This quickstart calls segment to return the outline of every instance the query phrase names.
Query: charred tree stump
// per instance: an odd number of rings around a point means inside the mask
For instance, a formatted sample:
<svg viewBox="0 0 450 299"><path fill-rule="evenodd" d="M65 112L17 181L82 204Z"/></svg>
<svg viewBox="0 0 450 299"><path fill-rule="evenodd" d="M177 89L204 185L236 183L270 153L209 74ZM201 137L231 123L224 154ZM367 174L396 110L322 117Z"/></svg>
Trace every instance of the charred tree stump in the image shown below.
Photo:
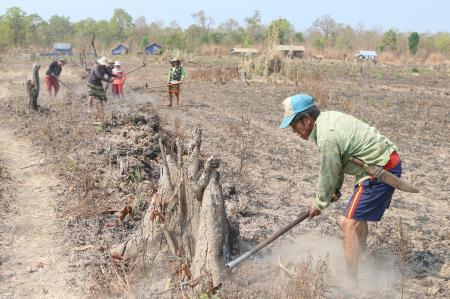
<svg viewBox="0 0 450 299"><path fill-rule="evenodd" d="M29 109L31 109L37 111L38 107L37 101L38 99L40 87L39 77L39 73L40 65L38 64L34 64L33 67L32 72L32 76L31 80L27 80L26 83L26 88L29 101Z"/></svg>
<svg viewBox="0 0 450 299"><path fill-rule="evenodd" d="M184 260L190 275L183 281L195 279L207 278L209 285L215 287L220 284L222 271L230 251L226 242L227 223L219 171L220 161L212 157L205 161L200 160L201 139L202 133L201 129L196 129L191 142L186 147L179 139L174 146L168 147L160 138L161 156L161 172L158 191L152 197L150 205L138 230L123 243L117 246L112 250L112 254L118 254L126 258L144 255L148 261L158 259L162 262L167 255L176 255ZM171 154L165 151L169 148L173 148Z"/></svg>

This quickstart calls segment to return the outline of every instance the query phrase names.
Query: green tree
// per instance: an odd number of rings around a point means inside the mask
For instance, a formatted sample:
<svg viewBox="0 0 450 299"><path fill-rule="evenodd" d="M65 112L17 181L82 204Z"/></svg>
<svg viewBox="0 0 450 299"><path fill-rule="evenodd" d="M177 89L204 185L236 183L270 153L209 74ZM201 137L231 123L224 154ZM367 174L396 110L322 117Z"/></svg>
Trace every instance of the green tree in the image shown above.
<svg viewBox="0 0 450 299"><path fill-rule="evenodd" d="M304 36L302 32L296 32L294 35L294 41L298 43L303 43L305 41Z"/></svg>
<svg viewBox="0 0 450 299"><path fill-rule="evenodd" d="M5 14L1 16L1 19L4 24L4 29L5 31L3 37L6 42L15 46L20 46L24 44L27 30L27 20L26 13L18 7L12 7L8 8Z"/></svg>
<svg viewBox="0 0 450 299"><path fill-rule="evenodd" d="M265 29L261 21L261 16L259 10L256 10L252 16L245 19L246 25L246 30L248 37L246 38L247 42L247 45L253 44L263 40L264 38L264 33Z"/></svg>
<svg viewBox="0 0 450 299"><path fill-rule="evenodd" d="M434 39L434 44L437 49L443 53L447 54L450 53L450 33L440 33L436 35Z"/></svg>
<svg viewBox="0 0 450 299"><path fill-rule="evenodd" d="M115 40L122 42L124 41L131 35L133 27L133 18L123 9L115 9L112 17L109 23L111 32Z"/></svg>
<svg viewBox="0 0 450 299"><path fill-rule="evenodd" d="M290 44L295 33L294 29L291 23L287 20L283 18L279 18L279 19L272 21L268 27L266 35L271 37L272 36L276 36L278 39L277 43L284 44Z"/></svg>
<svg viewBox="0 0 450 299"><path fill-rule="evenodd" d="M333 37L338 25L332 17L328 15L325 15L321 17L316 19L310 28L309 31L313 32L314 31L318 32L323 36L323 40L322 40L324 49L326 47L332 46L332 37Z"/></svg>
<svg viewBox="0 0 450 299"><path fill-rule="evenodd" d="M408 38L408 45L410 53L414 56L415 56L418 50L420 38L419 34L416 32L414 32L410 34Z"/></svg>
<svg viewBox="0 0 450 299"><path fill-rule="evenodd" d="M380 45L380 49L381 51L390 50L394 50L396 49L397 41L397 32L391 29L391 30L388 31L384 33L381 46Z"/></svg>
<svg viewBox="0 0 450 299"><path fill-rule="evenodd" d="M214 21L211 17L207 16L203 10L201 10L197 12L192 14L191 17L193 17L196 21L198 25L202 30L201 30L203 34L203 41L206 42L208 41L209 33L214 23Z"/></svg>
<svg viewBox="0 0 450 299"><path fill-rule="evenodd" d="M98 25L96 21L95 20L91 18L87 18L87 19L82 20L73 24L74 30L75 31L74 38L74 42L78 42L76 43L82 48L86 49L86 47L89 47L93 34L96 34L98 29Z"/></svg>
<svg viewBox="0 0 450 299"><path fill-rule="evenodd" d="M149 46L150 41L148 37L149 36L143 36L141 39L140 43L140 47L143 48L145 48L148 44Z"/></svg>
<svg viewBox="0 0 450 299"><path fill-rule="evenodd" d="M69 17L54 15L49 19L48 24L48 31L50 35L51 40L55 41L53 42L58 42L67 41L67 39L72 38L72 33L73 35L74 30L73 26L69 19Z"/></svg>
<svg viewBox="0 0 450 299"><path fill-rule="evenodd" d="M40 34L40 28L46 24L46 22L37 14L31 14L26 17L26 21L27 25L26 39L30 44L37 45L42 44L42 37Z"/></svg>
<svg viewBox="0 0 450 299"><path fill-rule="evenodd" d="M239 29L240 27L239 22L232 18L230 18L222 23L217 27L217 31L224 34L229 34Z"/></svg>
<svg viewBox="0 0 450 299"><path fill-rule="evenodd" d="M132 37L139 45L140 48L143 48L148 45L148 41L145 45L141 45L144 38L147 38L150 42L149 37L149 35L147 22L145 17L143 16L139 16L141 17L137 17L134 21L134 26L133 30Z"/></svg>
<svg viewBox="0 0 450 299"><path fill-rule="evenodd" d="M184 33L182 29L176 21L172 21L168 28L166 29L166 33L168 36L166 42L166 46L167 48L178 49L182 49L186 47Z"/></svg>
<svg viewBox="0 0 450 299"><path fill-rule="evenodd" d="M113 42L118 40L117 36L111 28L110 22L109 22L105 20L102 20L96 23L96 37L99 42L101 46L105 47L107 46L111 46Z"/></svg>
<svg viewBox="0 0 450 299"><path fill-rule="evenodd" d="M218 26L217 32L221 34L219 44L229 47L233 47L237 44L242 44L244 40L246 35L245 31L235 19L230 18Z"/></svg>
<svg viewBox="0 0 450 299"><path fill-rule="evenodd" d="M4 22L0 17L0 51L8 46L8 41L7 37L8 29L6 22Z"/></svg>
<svg viewBox="0 0 450 299"><path fill-rule="evenodd" d="M187 28L185 32L186 40L186 45L187 49L191 51L205 42L205 40L202 28L196 25L192 25Z"/></svg>
<svg viewBox="0 0 450 299"><path fill-rule="evenodd" d="M313 45L316 49L324 49L326 44L325 39L325 38L321 36L319 37L318 37L314 40Z"/></svg>

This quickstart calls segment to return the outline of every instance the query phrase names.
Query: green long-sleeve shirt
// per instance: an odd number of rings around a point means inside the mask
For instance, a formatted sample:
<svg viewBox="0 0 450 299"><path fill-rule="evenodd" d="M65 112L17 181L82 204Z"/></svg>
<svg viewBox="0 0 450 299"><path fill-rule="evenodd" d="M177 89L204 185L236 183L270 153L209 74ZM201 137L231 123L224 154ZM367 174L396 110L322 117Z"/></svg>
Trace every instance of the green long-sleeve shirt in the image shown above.
<svg viewBox="0 0 450 299"><path fill-rule="evenodd" d="M377 129L351 116L340 112L332 111L321 112L315 123L313 130L308 138L315 142L320 153L321 166L318 181L316 198L314 202L314 206L322 210L330 204L333 192L341 188L344 178L344 174L355 175L355 184L368 178L363 169L349 161L349 157L356 157L368 164L372 164L383 166L387 164L390 158L391 152L397 151L397 147L389 140L385 136L381 135Z"/></svg>

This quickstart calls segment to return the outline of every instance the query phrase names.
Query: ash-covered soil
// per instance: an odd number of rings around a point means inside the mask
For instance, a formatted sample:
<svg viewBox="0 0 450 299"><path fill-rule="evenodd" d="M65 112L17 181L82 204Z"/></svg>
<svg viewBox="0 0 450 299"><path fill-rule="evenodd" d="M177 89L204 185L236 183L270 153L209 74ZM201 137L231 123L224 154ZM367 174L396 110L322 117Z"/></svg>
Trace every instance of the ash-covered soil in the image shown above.
<svg viewBox="0 0 450 299"><path fill-rule="evenodd" d="M404 178L422 189L419 194L395 193L391 206L380 223L370 225L368 256L362 269L363 289L359 295L369 297L399 297L403 288L406 297L447 297L449 287L449 237L448 194L449 124L450 98L448 65L437 68L421 67L419 77L403 66L363 66L362 76L359 65L335 63L313 64L305 61L303 68L305 75L297 84L264 83L256 78L248 83L228 80L224 85L216 77L207 82L189 80L189 72L195 68L187 65L188 78L182 87L181 106L168 108L164 89L144 89L145 80L149 86L163 85L167 66L151 64L142 72L129 77L125 100L109 99L107 106L107 124L97 125L92 117L85 114L85 84L80 78L82 67L66 66L61 79L75 88L74 92L63 90L57 99L49 99L42 89L39 101L43 108L40 113L28 113L22 82L31 66L23 64L19 73L6 72L0 83L1 126L33 141L36 150L45 155L47 164L41 166L57 175L62 183L58 190L58 214L67 224L63 229L67 248L71 250L70 267L91 274L71 283L86 293L97 291L109 281L99 273L108 271L106 252L110 246L123 240L139 223L139 216L120 221L118 215L127 202L126 195L144 181L145 191L153 188L159 174L156 158L159 150L155 141L158 133L151 125L159 117L161 127L179 136L189 137L193 128L202 127L204 132L204 151L222 159L223 184L228 195L227 210L238 217L240 235L235 255L242 253L290 221L307 208L314 195L319 164L318 153L313 143L305 142L288 130L277 129L282 114L281 103L285 97L305 90L313 95L323 96L320 106L323 110L337 110L352 114L376 127L399 147L404 167ZM316 259L328 257L332 297L342 297L343 258L337 223L344 199L352 193L352 178L347 178L343 190L343 198L314 220L302 223L268 249L235 270L233 280L225 282L219 294L224 297L261 298L286 297L289 277L279 265L278 256L289 269L311 256ZM118 164L124 157L128 159L127 172L120 174ZM145 210L145 198L138 206Z"/></svg>

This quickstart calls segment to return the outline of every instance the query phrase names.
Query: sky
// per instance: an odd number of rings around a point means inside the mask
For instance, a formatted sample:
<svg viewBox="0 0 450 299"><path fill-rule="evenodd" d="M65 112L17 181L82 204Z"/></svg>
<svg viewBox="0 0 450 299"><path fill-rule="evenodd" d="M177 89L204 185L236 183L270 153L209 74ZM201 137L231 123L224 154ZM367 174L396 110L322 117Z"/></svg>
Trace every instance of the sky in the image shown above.
<svg viewBox="0 0 450 299"><path fill-rule="evenodd" d="M115 8L123 8L134 18L145 16L148 23L155 21L163 21L165 25L169 25L174 19L181 27L185 28L195 22L191 14L203 9L207 16L213 17L216 26L229 18L234 18L243 25L246 17L252 16L255 10L260 10L263 23L267 23L280 17L288 19L294 26L297 31L304 31L309 28L316 18L325 15L330 15L335 21L353 26L362 23L366 29L379 28L383 30L395 29L405 32L438 32L442 31L450 32L450 0L409 0L358 0L312 0L308 1L300 0L278 0L274 1L262 0L162 0L158 1L140 0L111 0L107 1L93 0L0 0L0 14L4 13L8 7L17 6L27 13L36 13L47 20L53 15L61 15L69 17L71 21L78 21L90 17L98 20L102 19L109 20Z"/></svg>

